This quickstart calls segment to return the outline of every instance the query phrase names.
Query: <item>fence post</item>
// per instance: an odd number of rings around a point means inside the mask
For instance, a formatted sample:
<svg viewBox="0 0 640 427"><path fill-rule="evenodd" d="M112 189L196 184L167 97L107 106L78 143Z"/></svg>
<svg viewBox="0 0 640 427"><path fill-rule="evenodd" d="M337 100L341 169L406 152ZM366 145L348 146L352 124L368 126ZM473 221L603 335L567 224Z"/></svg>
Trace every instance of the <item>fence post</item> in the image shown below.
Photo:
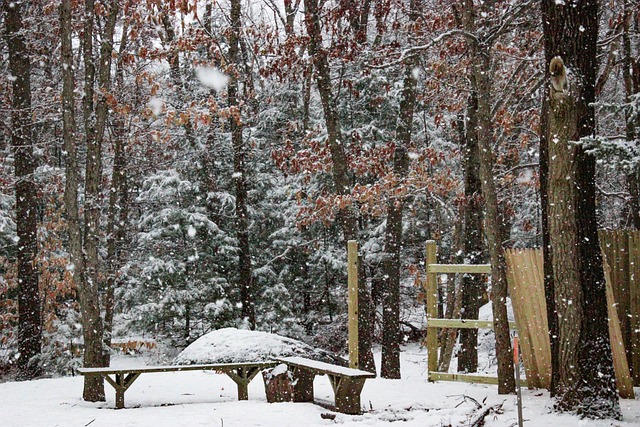
<svg viewBox="0 0 640 427"><path fill-rule="evenodd" d="M349 358L349 364L350 368L358 368L359 349L358 348L358 254L358 248L357 241L353 240L349 240L347 244L348 255L347 259L348 263L347 267L348 269L348 330L349 338L348 342Z"/></svg>
<svg viewBox="0 0 640 427"><path fill-rule="evenodd" d="M426 342L427 346L428 368L428 380L431 380L430 373L437 371L438 361L438 348L437 327L430 327L429 319L438 317L437 298L437 274L429 272L429 264L437 264L436 243L433 239L426 242L426 263L425 267L426 279L425 287L426 297L427 333L427 337Z"/></svg>

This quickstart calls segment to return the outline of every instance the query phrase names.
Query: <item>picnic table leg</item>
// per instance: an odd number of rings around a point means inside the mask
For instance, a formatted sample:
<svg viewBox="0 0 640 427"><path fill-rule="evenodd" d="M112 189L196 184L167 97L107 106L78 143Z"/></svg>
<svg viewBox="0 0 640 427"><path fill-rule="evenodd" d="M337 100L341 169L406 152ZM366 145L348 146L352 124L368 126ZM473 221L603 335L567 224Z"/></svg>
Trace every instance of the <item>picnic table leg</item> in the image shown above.
<svg viewBox="0 0 640 427"><path fill-rule="evenodd" d="M238 400L248 400L248 385L261 369L257 367L250 367L248 368L239 368L229 371L224 372L237 384L238 392Z"/></svg>
<svg viewBox="0 0 640 427"><path fill-rule="evenodd" d="M116 409L123 409L124 407L124 395L125 391L124 384L123 385L124 381L123 375L119 374L116 374L116 382L118 386L115 390L116 393L115 402Z"/></svg>
<svg viewBox="0 0 640 427"><path fill-rule="evenodd" d="M313 402L314 398L313 381L314 383L315 374L303 368L294 367L292 372L294 377L293 394L293 402Z"/></svg>
<svg viewBox="0 0 640 427"><path fill-rule="evenodd" d="M356 379L340 377L328 374L329 378L334 391L336 411L347 414L359 414L361 411L360 394L365 383L365 379L358 378Z"/></svg>
<svg viewBox="0 0 640 427"><path fill-rule="evenodd" d="M116 409L122 409L125 407L124 402L124 393L131 385L140 375L140 373L130 373L128 374L115 374L115 380L107 375L104 376L108 383L114 387L115 391L115 405Z"/></svg>

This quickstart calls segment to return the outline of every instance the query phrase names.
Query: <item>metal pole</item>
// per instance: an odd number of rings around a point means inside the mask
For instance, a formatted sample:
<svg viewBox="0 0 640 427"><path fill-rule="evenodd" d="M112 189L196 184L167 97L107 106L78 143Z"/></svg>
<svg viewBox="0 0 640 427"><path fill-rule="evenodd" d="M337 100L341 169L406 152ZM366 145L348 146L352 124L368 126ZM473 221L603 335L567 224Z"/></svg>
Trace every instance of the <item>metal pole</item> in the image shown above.
<svg viewBox="0 0 640 427"><path fill-rule="evenodd" d="M518 419L518 426L523 427L522 401L521 389L520 376L519 348L519 338L516 332L514 339L514 361L515 367L516 385L517 397Z"/></svg>

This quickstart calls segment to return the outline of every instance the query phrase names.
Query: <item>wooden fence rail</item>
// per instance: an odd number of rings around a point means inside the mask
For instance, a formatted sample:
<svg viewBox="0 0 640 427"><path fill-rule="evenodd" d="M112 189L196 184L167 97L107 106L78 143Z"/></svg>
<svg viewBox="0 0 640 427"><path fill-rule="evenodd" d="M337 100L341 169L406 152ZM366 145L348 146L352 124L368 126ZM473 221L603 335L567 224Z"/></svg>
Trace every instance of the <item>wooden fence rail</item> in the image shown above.
<svg viewBox="0 0 640 427"><path fill-rule="evenodd" d="M636 386L640 386L640 232L614 231L601 231L600 236L608 287L608 299L612 347L620 397L633 398L633 388L629 370ZM510 329L519 329L524 366L529 387L549 388L551 372L551 359L544 293L542 251L538 249L523 250L506 250L506 256L509 291L512 299L516 321L510 323ZM438 360L438 347L437 328L493 328L492 322L469 319L438 319L436 273L461 273L490 274L490 265L465 265L437 264L436 243L430 240L427 245L425 293L427 298L427 324L428 380L446 380L489 383L496 383L495 378L481 376L452 374L437 372Z"/></svg>

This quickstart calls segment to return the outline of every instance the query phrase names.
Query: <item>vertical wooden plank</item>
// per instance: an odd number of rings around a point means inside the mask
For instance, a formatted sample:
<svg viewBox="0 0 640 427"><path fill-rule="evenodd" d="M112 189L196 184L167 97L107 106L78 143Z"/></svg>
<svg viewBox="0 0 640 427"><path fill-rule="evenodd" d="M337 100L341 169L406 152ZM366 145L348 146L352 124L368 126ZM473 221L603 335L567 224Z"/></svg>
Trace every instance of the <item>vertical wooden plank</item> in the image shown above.
<svg viewBox="0 0 640 427"><path fill-rule="evenodd" d="M611 269L606 263L603 267L605 272L606 286L606 293L609 321L609 332L617 386L620 397L630 399L634 399L633 383L631 377L627 360L624 344L617 312L614 306L615 301L613 291L611 284L610 273Z"/></svg>
<svg viewBox="0 0 640 427"><path fill-rule="evenodd" d="M533 277L536 284L537 306L536 313L538 321L540 325L536 343L536 351L539 374L544 388L549 388L551 384L551 349L549 331L544 283L544 271L543 252L541 247L532 251L531 258L533 267L532 270Z"/></svg>
<svg viewBox="0 0 640 427"><path fill-rule="evenodd" d="M546 312L546 304L544 294L542 250L509 251L508 267L516 274L510 273L510 278L518 284L512 291L512 301L519 329L520 343L527 379L528 386L545 388L550 386L551 359Z"/></svg>
<svg viewBox="0 0 640 427"><path fill-rule="evenodd" d="M631 336L631 369L635 387L640 385L640 232L636 231L629 232L629 256L630 278L629 282L630 292Z"/></svg>
<svg viewBox="0 0 640 427"><path fill-rule="evenodd" d="M629 269L629 258L628 235L627 231L621 230L618 233L618 247L619 251L618 258L618 278L621 289L621 299L618 306L618 313L621 320L621 329L627 355L628 361L631 362L631 328L630 305Z"/></svg>
<svg viewBox="0 0 640 427"><path fill-rule="evenodd" d="M348 342L349 358L349 364L350 368L358 369L358 280L358 272L357 259L358 247L357 242L353 240L349 240L347 245L348 253L347 267L348 269L348 330L349 338Z"/></svg>
<svg viewBox="0 0 640 427"><path fill-rule="evenodd" d="M540 382L536 367L532 338L532 325L529 311L527 307L529 303L526 289L529 285L526 280L526 275L527 267L524 263L524 250L505 249L505 256L507 275L507 281L517 327L520 340L520 346L522 349L522 355L527 381L529 387L538 388ZM516 369L519 369L519 362L517 362Z"/></svg>
<svg viewBox="0 0 640 427"><path fill-rule="evenodd" d="M433 318L437 318L437 302L438 297L437 292L437 275L429 272L429 264L437 264L437 248L435 240L430 240L426 242L426 287L425 291L427 302L427 338L426 342L427 346L428 368L429 373L437 371L438 361L438 345L437 328L429 326L429 319Z"/></svg>
<svg viewBox="0 0 640 427"><path fill-rule="evenodd" d="M529 302L527 305L527 310L529 318L529 326L532 344L531 349L538 378L538 382L537 387L544 388L549 387L549 367L545 364L548 358L546 353L549 347L548 340L548 330L546 322L546 305L544 295L544 286L541 272L542 266L541 259L538 255L542 252L532 249L528 249L523 254L523 265L526 274L525 278L527 285L527 293L529 296ZM525 350L522 348L523 356Z"/></svg>

